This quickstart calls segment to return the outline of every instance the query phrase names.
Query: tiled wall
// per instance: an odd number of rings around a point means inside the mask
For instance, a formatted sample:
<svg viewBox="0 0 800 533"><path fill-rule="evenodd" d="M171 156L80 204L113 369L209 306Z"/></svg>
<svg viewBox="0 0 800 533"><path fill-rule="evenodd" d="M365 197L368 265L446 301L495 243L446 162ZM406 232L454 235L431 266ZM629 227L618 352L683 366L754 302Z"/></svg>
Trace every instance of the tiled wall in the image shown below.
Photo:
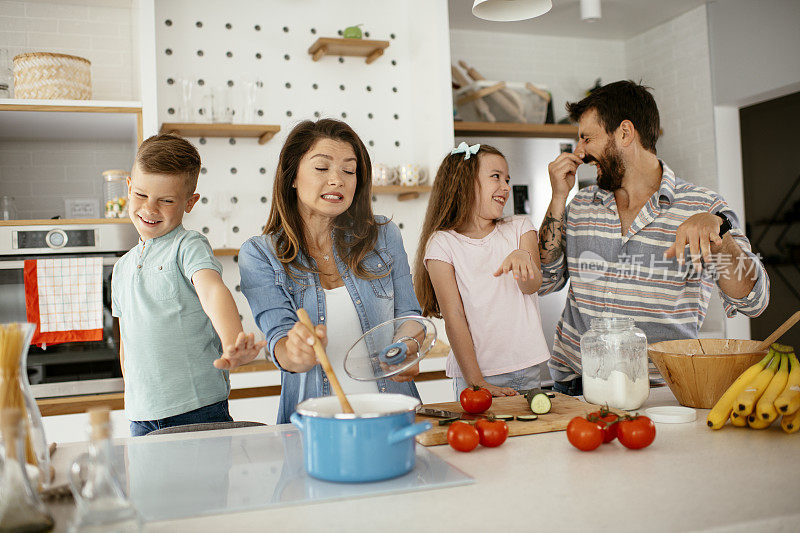
<svg viewBox="0 0 800 533"><path fill-rule="evenodd" d="M65 198L96 198L102 217L103 184L101 172L110 169L130 169L135 148L130 142L108 142L100 143L85 141L0 141L0 196L8 195L14 197L19 219L42 219L65 215Z"/></svg>
<svg viewBox="0 0 800 533"><path fill-rule="evenodd" d="M451 57L454 64L462 60L482 74L486 79L534 83L547 86L553 96L554 112L557 120L566 115L565 102L582 99L586 90L593 86L596 78L600 77L604 83L626 77L625 60L625 46L623 41L567 38L561 37L497 33L483 31L451 30Z"/></svg>
<svg viewBox="0 0 800 533"><path fill-rule="evenodd" d="M95 5L78 5L32 1L0 1L0 48L9 49L9 62L16 54L36 51L65 53L83 57L91 61L93 100L137 100L139 96L134 81L133 68L131 7L111 7Z"/></svg>
<svg viewBox="0 0 800 533"><path fill-rule="evenodd" d="M628 77L652 87L660 111L662 128L664 133L657 146L659 154L676 173L685 180L716 190L718 190L711 78L706 10L706 6L701 6L624 42Z"/></svg>

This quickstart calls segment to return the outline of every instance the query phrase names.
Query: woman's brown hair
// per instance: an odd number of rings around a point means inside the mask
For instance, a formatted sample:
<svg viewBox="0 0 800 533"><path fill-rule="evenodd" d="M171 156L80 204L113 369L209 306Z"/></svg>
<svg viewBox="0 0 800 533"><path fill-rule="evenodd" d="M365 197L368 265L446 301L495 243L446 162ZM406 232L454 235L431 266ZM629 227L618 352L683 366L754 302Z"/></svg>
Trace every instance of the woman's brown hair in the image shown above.
<svg viewBox="0 0 800 533"><path fill-rule="evenodd" d="M440 165L434 181L417 251L414 280L415 291L424 316L433 316L441 319L441 311L427 270L424 263L425 253L429 239L437 231L455 230L467 224L474 215L474 207L476 198L475 185L478 175L480 157L485 154L492 154L504 157L500 151L489 145L481 145L477 155L465 160L465 153L448 154Z"/></svg>
<svg viewBox="0 0 800 533"><path fill-rule="evenodd" d="M308 249L302 217L299 212L297 190L293 187L301 159L321 138L349 143L355 152L357 185L351 206L333 221L334 245L339 256L356 276L363 279L372 279L377 277L365 269L361 262L374 247L377 240L379 223L374 218L371 206L371 163L366 147L352 128L344 122L332 119L322 119L315 122L308 120L299 123L289 134L281 150L273 187L273 197L269 217L263 233L272 236L277 256L290 276L295 278L289 265L304 272L319 272L300 260L301 251L305 254Z"/></svg>

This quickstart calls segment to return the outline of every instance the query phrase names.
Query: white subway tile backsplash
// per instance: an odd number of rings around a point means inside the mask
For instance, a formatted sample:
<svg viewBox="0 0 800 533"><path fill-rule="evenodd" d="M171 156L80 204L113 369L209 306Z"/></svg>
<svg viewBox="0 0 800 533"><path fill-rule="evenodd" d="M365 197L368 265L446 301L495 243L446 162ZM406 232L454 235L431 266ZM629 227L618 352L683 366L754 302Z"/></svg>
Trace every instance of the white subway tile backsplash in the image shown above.
<svg viewBox="0 0 800 533"><path fill-rule="evenodd" d="M100 22L92 22L77 20L62 20L58 20L58 32L64 34L75 34L101 36L118 36L120 32L118 24L108 24Z"/></svg>
<svg viewBox="0 0 800 533"><path fill-rule="evenodd" d="M72 4L37 2L26 2L25 9L25 15L30 18L53 18L64 19L87 20L89 11L88 6L84 6Z"/></svg>
<svg viewBox="0 0 800 533"><path fill-rule="evenodd" d="M25 16L25 5L23 2L19 2L2 0L0 3L0 12L7 16Z"/></svg>
<svg viewBox="0 0 800 533"><path fill-rule="evenodd" d="M58 21L52 18L32 19L21 17L16 17L0 16L0 31L13 32L29 32L33 31L48 32L53 32L57 31L58 25Z"/></svg>
<svg viewBox="0 0 800 533"><path fill-rule="evenodd" d="M6 31L0 30L0 43L8 49L14 49L14 51L9 50L9 60L13 59L13 56L17 54L16 49L20 49L20 53L27 42L26 35L24 32L12 31Z"/></svg>
<svg viewBox="0 0 800 533"><path fill-rule="evenodd" d="M95 22L99 22L114 23L127 26L130 25L132 14L131 9L101 6L89 6L87 20Z"/></svg>
<svg viewBox="0 0 800 533"><path fill-rule="evenodd" d="M27 35L28 39L27 44L31 51L50 51L55 52L68 53L81 56L81 51L91 48L91 37L87 35L68 35L52 33L29 32Z"/></svg>
<svg viewBox="0 0 800 533"><path fill-rule="evenodd" d="M32 184L28 182L11 181L7 180L3 172L3 168L0 166L0 196L25 197L30 197L33 193L32 188Z"/></svg>
<svg viewBox="0 0 800 533"><path fill-rule="evenodd" d="M103 193L102 171L112 168L128 168L135 152L134 142L112 142L100 143L88 141L11 141L0 143L0 195L14 195L19 216L24 219L47 218L58 215L65 216L64 198L92 198L102 203Z"/></svg>

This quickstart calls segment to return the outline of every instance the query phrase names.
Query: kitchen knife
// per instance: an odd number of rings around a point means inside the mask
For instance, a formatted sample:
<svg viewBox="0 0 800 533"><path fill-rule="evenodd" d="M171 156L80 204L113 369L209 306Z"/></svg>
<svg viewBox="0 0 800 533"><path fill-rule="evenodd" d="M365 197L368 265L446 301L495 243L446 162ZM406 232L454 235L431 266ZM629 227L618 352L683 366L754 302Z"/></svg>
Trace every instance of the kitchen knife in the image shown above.
<svg viewBox="0 0 800 533"><path fill-rule="evenodd" d="M487 418L487 416L482 414L476 414L462 413L438 409L421 407L416 410L416 413L420 415L448 419L474 420L482 418Z"/></svg>

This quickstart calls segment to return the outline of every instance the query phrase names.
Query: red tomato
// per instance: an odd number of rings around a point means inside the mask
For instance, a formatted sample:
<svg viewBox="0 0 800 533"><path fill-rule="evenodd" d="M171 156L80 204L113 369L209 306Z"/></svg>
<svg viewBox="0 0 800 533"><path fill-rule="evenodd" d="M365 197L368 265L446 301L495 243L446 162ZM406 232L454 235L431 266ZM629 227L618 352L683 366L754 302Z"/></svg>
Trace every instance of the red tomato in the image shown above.
<svg viewBox="0 0 800 533"><path fill-rule="evenodd" d="M645 416L634 416L636 417L620 419L618 423L618 437L620 442L629 449L640 449L648 446L655 440L656 429L652 420Z"/></svg>
<svg viewBox="0 0 800 533"><path fill-rule="evenodd" d="M595 449L601 445L603 441L603 429L598 423L590 421L581 417L574 417L569 423L566 431L569 442L577 448L583 451L590 451Z"/></svg>
<svg viewBox="0 0 800 533"><path fill-rule="evenodd" d="M501 445L506 439L508 435L508 426L504 421L498 420L481 419L476 422L476 428L479 434L479 440L481 445L487 447L495 447Z"/></svg>
<svg viewBox="0 0 800 533"><path fill-rule="evenodd" d="M451 424L447 433L447 439L452 448L458 451L465 452L469 452L478 446L479 440L479 435L478 430L469 424L464 422L456 421Z"/></svg>
<svg viewBox="0 0 800 533"><path fill-rule="evenodd" d="M587 415L587 420L599 423L603 429L603 443L608 443L617 438L618 431L617 422L620 417L604 408L602 408L598 411L593 412Z"/></svg>
<svg viewBox="0 0 800 533"><path fill-rule="evenodd" d="M465 389L460 393L459 400L464 410L469 413L476 414L482 413L489 409L492 403L492 395L488 390L477 386Z"/></svg>

